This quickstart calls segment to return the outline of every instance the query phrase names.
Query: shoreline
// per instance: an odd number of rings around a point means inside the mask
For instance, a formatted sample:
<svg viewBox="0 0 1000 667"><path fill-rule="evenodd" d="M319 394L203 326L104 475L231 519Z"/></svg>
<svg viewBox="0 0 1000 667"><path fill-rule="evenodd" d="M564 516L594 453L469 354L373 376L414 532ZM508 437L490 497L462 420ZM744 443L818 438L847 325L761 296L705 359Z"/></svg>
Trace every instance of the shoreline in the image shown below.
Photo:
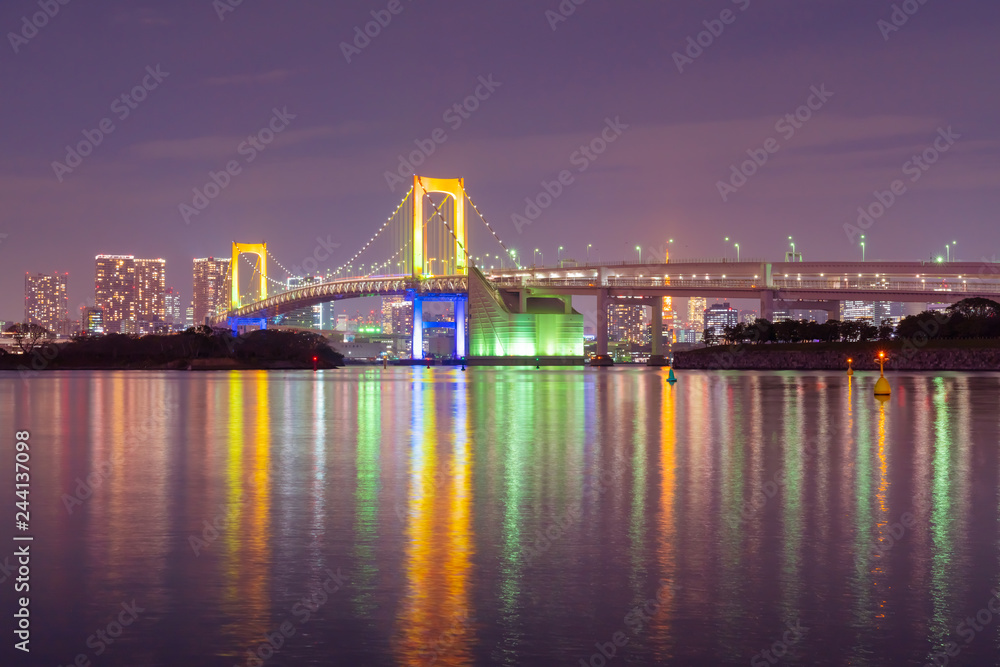
<svg viewBox="0 0 1000 667"><path fill-rule="evenodd" d="M885 351L887 358L885 365L886 370L907 371L1000 371L1000 339L975 339L929 340L924 338L921 345L909 340L900 340L858 343L790 343L776 344L719 346L674 352L674 369L683 370L848 370L848 359L853 359L853 368L860 371L879 370L876 358L878 351Z"/></svg>

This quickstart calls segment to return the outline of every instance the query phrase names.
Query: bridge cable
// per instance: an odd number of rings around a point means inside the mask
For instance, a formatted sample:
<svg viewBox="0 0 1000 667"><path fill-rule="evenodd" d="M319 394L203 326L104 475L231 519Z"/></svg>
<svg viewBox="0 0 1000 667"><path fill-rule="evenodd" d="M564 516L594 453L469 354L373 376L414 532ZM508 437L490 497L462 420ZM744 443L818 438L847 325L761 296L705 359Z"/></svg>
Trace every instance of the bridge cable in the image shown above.
<svg viewBox="0 0 1000 667"><path fill-rule="evenodd" d="M413 185L395 210L381 227L348 261L332 272L335 276L351 264L374 242L390 223L394 221L396 214L402 209L414 190Z"/></svg>
<svg viewBox="0 0 1000 667"><path fill-rule="evenodd" d="M510 251L485 218L480 211L465 188L464 189L464 181L461 186L463 193L483 223L484 223L491 233L515 264L519 270L523 268L522 267L516 258L516 255L512 255Z"/></svg>

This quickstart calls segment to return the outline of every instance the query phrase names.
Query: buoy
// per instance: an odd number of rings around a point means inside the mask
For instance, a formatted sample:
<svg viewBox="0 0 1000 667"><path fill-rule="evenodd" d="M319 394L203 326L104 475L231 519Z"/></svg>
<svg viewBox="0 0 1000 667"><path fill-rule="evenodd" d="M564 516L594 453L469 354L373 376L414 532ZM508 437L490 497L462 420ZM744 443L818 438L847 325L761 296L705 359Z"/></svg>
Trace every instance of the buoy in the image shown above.
<svg viewBox="0 0 1000 667"><path fill-rule="evenodd" d="M847 361L849 366L847 372L848 377L853 376L853 369L851 365L853 361L850 357Z"/></svg>
<svg viewBox="0 0 1000 667"><path fill-rule="evenodd" d="M667 381L668 382L672 384L676 382L677 380L674 374L672 367L669 370Z"/></svg>
<svg viewBox="0 0 1000 667"><path fill-rule="evenodd" d="M874 388L874 393L876 397L883 396L888 397L891 393L891 387L888 381L884 376L884 369L885 353L880 350L878 360L880 364L880 377L877 381Z"/></svg>

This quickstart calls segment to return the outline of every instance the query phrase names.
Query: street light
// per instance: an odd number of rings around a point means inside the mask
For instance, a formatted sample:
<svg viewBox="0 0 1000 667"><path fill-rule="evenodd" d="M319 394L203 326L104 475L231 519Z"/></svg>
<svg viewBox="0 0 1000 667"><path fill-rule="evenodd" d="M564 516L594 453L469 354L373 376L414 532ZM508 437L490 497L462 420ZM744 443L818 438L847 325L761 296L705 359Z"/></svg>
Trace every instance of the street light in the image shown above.
<svg viewBox="0 0 1000 667"><path fill-rule="evenodd" d="M862 251L862 260L864 263L865 259L865 247L866 249L864 238L865 240L865 235L861 235L861 243L860 243Z"/></svg>
<svg viewBox="0 0 1000 667"><path fill-rule="evenodd" d="M949 244L946 244L946 251L947 261L950 262L950 246L958 244L954 241Z"/></svg>
<svg viewBox="0 0 1000 667"><path fill-rule="evenodd" d="M557 262L561 262L561 253L564 249L562 245L558 247L557 258Z"/></svg>
<svg viewBox="0 0 1000 667"><path fill-rule="evenodd" d="M641 246L638 246L637 244L636 249L638 254L638 258L640 264L641 262Z"/></svg>
<svg viewBox="0 0 1000 667"><path fill-rule="evenodd" d="M537 264L535 258L535 257L540 255L542 258L543 265L544 263L544 256L542 252L540 252L540 250L536 248L534 251L533 258L533 264Z"/></svg>
<svg viewBox="0 0 1000 667"><path fill-rule="evenodd" d="M588 263L589 265L590 254L590 250L592 246L592 244L587 244L587 257Z"/></svg>
<svg viewBox="0 0 1000 667"><path fill-rule="evenodd" d="M737 253L737 262L740 262L740 244L738 243L734 243Z"/></svg>

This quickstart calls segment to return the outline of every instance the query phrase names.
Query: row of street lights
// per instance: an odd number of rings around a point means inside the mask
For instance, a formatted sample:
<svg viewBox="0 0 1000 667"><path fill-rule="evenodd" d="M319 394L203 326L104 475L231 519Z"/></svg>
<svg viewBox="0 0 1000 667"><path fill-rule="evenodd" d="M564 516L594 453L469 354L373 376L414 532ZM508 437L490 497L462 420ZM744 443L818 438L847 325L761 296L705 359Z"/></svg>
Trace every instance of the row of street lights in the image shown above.
<svg viewBox="0 0 1000 667"><path fill-rule="evenodd" d="M950 252L953 246L957 245L957 241L952 241L951 243L945 244L946 256L937 258L938 262L944 261L951 262ZM793 236L789 235L788 240L792 251L788 254L793 261L800 256L797 252ZM860 246L862 253L862 262L866 261L866 237L862 234L860 237ZM540 249L536 248L533 255L533 263L537 264L537 259L540 257L544 266L544 255ZM736 252L736 261L740 262L740 244L737 242L732 242ZM642 260L642 249L641 245L636 245L637 259L640 264ZM587 244L586 248L587 260L589 265L591 251L593 244ZM562 261L563 246L559 246L557 252L559 262ZM730 237L724 237L724 243L730 243ZM512 257L516 254L514 250L510 252ZM673 239L669 239L668 243L673 243Z"/></svg>

